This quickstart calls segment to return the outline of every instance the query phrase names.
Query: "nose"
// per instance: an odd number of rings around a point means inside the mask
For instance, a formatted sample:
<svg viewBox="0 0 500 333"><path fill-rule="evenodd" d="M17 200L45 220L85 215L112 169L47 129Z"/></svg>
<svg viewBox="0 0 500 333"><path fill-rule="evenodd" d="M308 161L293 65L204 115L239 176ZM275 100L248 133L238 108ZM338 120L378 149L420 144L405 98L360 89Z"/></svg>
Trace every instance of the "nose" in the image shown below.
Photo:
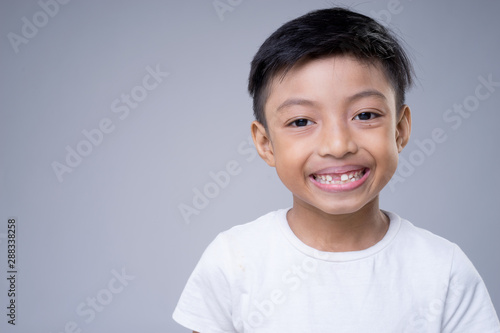
<svg viewBox="0 0 500 333"><path fill-rule="evenodd" d="M330 156L337 158L342 158L349 154L353 154L357 152L358 146L354 139L347 123L340 121L336 121L328 124L324 124L320 132L321 137L319 141L318 154L323 157Z"/></svg>

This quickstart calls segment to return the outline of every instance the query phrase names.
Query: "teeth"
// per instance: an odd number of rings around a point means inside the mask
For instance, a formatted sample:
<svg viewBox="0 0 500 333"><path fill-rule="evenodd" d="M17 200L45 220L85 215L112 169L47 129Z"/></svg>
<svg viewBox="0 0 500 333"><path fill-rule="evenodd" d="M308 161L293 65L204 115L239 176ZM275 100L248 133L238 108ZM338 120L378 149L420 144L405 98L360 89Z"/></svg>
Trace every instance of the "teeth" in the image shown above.
<svg viewBox="0 0 500 333"><path fill-rule="evenodd" d="M358 171L347 173L340 175L340 180L339 178L333 179L332 175L314 175L315 180L322 184L344 184L358 180L364 175L364 169Z"/></svg>

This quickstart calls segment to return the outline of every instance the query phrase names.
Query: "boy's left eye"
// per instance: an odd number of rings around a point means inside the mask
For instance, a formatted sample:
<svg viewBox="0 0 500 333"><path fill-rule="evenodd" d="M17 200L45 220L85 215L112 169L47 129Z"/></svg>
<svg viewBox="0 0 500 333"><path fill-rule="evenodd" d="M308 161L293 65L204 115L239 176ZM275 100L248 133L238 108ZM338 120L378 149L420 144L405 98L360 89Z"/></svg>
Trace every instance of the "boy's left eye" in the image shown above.
<svg viewBox="0 0 500 333"><path fill-rule="evenodd" d="M298 127L303 127L312 124L312 122L310 120L301 118L302 119L298 119L290 123L291 126Z"/></svg>
<svg viewBox="0 0 500 333"><path fill-rule="evenodd" d="M373 119L377 117L379 117L379 115L375 113L371 112L362 112L360 113L353 118L356 120L369 120Z"/></svg>

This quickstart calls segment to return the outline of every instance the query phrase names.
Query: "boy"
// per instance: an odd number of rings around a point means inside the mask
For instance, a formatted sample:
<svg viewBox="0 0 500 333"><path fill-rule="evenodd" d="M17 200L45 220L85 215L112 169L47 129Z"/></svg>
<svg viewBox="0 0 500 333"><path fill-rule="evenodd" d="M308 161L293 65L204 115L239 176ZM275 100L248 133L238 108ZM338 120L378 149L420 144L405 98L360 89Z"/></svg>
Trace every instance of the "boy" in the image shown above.
<svg viewBox="0 0 500 333"><path fill-rule="evenodd" d="M427 332L500 332L500 324L484 284L473 266L458 246L413 225L395 214L379 209L379 194L395 172L399 154L408 142L411 129L410 109L404 102L405 92L412 82L412 66L395 38L382 26L366 16L339 7L312 12L287 23L268 38L253 59L249 81L249 91L253 98L256 121L252 123L251 130L258 153L270 166L275 167L280 179L293 195L292 209L272 212L256 220L221 233L209 246L189 279L173 316L180 324L198 332Z"/></svg>

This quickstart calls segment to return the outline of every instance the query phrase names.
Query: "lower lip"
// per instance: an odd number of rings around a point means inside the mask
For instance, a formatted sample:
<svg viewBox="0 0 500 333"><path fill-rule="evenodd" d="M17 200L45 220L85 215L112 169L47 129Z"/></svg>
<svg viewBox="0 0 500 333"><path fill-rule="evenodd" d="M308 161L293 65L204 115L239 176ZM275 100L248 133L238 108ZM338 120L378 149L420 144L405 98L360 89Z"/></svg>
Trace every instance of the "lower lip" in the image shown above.
<svg viewBox="0 0 500 333"><path fill-rule="evenodd" d="M314 185L318 187L320 189L327 192L344 192L353 190L359 187L364 184L364 183L367 179L369 174L370 174L370 169L366 168L365 171L364 175L359 179L355 181L351 181L347 183L343 184L324 184L317 181L316 180L312 175L309 177Z"/></svg>

